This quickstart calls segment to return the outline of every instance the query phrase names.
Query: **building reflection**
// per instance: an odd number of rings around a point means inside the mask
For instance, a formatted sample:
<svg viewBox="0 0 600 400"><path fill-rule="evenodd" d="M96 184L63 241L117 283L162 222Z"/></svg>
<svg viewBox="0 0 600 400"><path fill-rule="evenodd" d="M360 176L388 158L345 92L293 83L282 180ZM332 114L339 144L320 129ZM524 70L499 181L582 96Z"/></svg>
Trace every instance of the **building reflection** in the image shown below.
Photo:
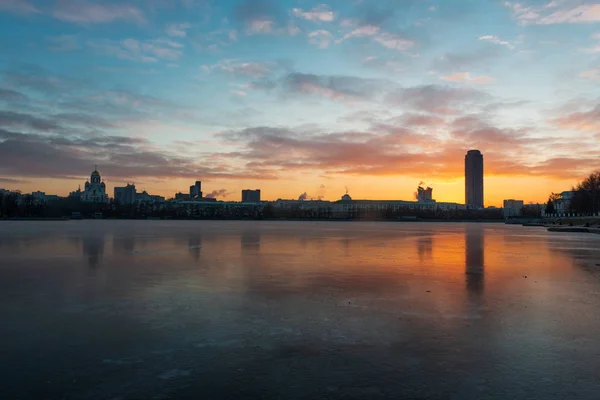
<svg viewBox="0 0 600 400"><path fill-rule="evenodd" d="M189 253L194 260L194 261L198 261L200 257L201 253L202 243L202 235L199 233L194 233L189 235L191 236L188 239L188 245Z"/></svg>
<svg viewBox="0 0 600 400"><path fill-rule="evenodd" d="M484 227L479 224L468 224L465 228L465 262L466 286L469 293L478 295L483 293L484 287Z"/></svg>
<svg viewBox="0 0 600 400"><path fill-rule="evenodd" d="M120 254L131 255L135 252L136 239L135 235L131 235L117 236L116 234L113 238L113 252Z"/></svg>
<svg viewBox="0 0 600 400"><path fill-rule="evenodd" d="M98 266L102 259L104 255L105 245L105 239L104 235L96 234L85 234L82 239L82 248L83 256L87 257L88 267L94 268Z"/></svg>
<svg viewBox="0 0 600 400"><path fill-rule="evenodd" d="M240 238L241 252L257 251L261 250L260 249L260 245L261 235L258 230L246 230L242 232Z"/></svg>
<svg viewBox="0 0 600 400"><path fill-rule="evenodd" d="M432 258L433 248L433 237L423 237L418 239L417 244L418 256L421 263Z"/></svg>

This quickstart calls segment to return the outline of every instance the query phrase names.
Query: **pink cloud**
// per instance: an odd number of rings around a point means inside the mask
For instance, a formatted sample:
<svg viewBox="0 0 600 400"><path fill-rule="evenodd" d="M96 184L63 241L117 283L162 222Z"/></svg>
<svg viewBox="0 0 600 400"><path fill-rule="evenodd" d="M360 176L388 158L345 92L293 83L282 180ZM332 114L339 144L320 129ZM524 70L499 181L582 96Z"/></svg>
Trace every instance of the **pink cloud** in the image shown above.
<svg viewBox="0 0 600 400"><path fill-rule="evenodd" d="M329 47L333 39L333 35L329 31L323 30L319 30L308 33L309 42L316 45L322 49Z"/></svg>
<svg viewBox="0 0 600 400"><path fill-rule="evenodd" d="M495 80L494 78L487 76L481 76L475 77L471 76L469 72L461 72L450 75L441 77L440 79L448 81L457 82L469 82L481 84L486 84L494 82Z"/></svg>
<svg viewBox="0 0 600 400"><path fill-rule="evenodd" d="M580 112L575 112L553 119L552 122L560 127L565 128L584 131L595 131L600 130L600 105L598 105L591 110Z"/></svg>
<svg viewBox="0 0 600 400"><path fill-rule="evenodd" d="M515 17L523 24L532 24L545 25L567 23L588 23L600 21L600 4L580 4L568 2L553 1L544 5L536 6L525 6L519 3L505 2L504 4L512 10Z"/></svg>
<svg viewBox="0 0 600 400"><path fill-rule="evenodd" d="M292 13L297 17L305 19L311 21L317 21L330 22L335 19L335 13L327 6L322 4L315 7L309 11L305 11L301 9L297 8L292 8Z"/></svg>
<svg viewBox="0 0 600 400"><path fill-rule="evenodd" d="M501 39L497 36L487 35L483 36L479 36L478 40L483 41L487 41L487 42L499 45L504 46L510 49L514 49L515 47L514 45L507 41Z"/></svg>

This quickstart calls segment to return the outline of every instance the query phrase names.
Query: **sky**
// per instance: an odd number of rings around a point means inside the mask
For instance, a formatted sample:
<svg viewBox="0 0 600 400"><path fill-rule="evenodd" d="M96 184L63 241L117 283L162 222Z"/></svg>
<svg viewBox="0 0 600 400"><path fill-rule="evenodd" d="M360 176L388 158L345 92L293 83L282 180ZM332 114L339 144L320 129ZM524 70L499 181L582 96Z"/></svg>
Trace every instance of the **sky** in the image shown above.
<svg viewBox="0 0 600 400"><path fill-rule="evenodd" d="M97 164L111 196L113 187L134 181L138 190L170 197L201 179L205 195L212 193L220 199L240 201L242 189L262 189L262 199L297 198L304 192L310 198L339 199L347 190L354 199L412 199L420 181L432 186L435 200L464 203L464 156L469 149L479 149L485 156L485 204L499 206L507 197L543 203L551 192L567 190L600 166L600 3L583 0L536 1L435 0L0 0L0 187L65 195L84 183Z"/></svg>

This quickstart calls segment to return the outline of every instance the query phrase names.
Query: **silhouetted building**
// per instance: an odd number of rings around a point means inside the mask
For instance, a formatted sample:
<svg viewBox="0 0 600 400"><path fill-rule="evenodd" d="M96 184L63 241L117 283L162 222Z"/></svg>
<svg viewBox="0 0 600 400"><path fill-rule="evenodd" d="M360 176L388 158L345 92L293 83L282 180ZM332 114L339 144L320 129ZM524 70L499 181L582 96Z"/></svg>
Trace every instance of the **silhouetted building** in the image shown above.
<svg viewBox="0 0 600 400"><path fill-rule="evenodd" d="M574 196L575 192L573 191L564 191L560 193L559 198L554 202L555 212L559 214L566 213L570 211L571 202Z"/></svg>
<svg viewBox="0 0 600 400"><path fill-rule="evenodd" d="M420 202L429 202L433 201L432 193L433 189L434 188L428 187L425 189L419 185L417 195L417 201Z"/></svg>
<svg viewBox="0 0 600 400"><path fill-rule="evenodd" d="M484 208L484 169L483 156L479 150L470 150L465 157L465 202L467 206L477 208Z"/></svg>
<svg viewBox="0 0 600 400"><path fill-rule="evenodd" d="M84 202L107 203L109 199L106 193L106 188L105 184L102 180L100 175L96 168L91 174L90 180L85 182L84 191L79 188L78 190L70 193L70 197L78 198Z"/></svg>
<svg viewBox="0 0 600 400"><path fill-rule="evenodd" d="M136 190L135 185L129 183L124 187L114 187L114 199L116 203L123 205L128 205L135 204L136 200Z"/></svg>
<svg viewBox="0 0 600 400"><path fill-rule="evenodd" d="M252 190L247 190L242 190L242 202L245 203L260 203L261 199L260 198L260 189Z"/></svg>
<svg viewBox="0 0 600 400"><path fill-rule="evenodd" d="M165 202L165 198L161 196L155 195L151 195L144 190L143 192L139 193L136 194L136 203L141 204L158 204L163 203Z"/></svg>
<svg viewBox="0 0 600 400"><path fill-rule="evenodd" d="M505 218L516 216L521 216L522 211L524 206L524 201L520 200L508 199L510 200L504 200L503 205L503 214Z"/></svg>
<svg viewBox="0 0 600 400"><path fill-rule="evenodd" d="M177 201L188 201L190 200L190 196L191 195L179 192L177 194L176 192L174 199Z"/></svg>
<svg viewBox="0 0 600 400"><path fill-rule="evenodd" d="M196 181L194 185L190 186L190 190L189 195L190 195L190 199L198 198L198 199L202 198L201 183L201 181Z"/></svg>

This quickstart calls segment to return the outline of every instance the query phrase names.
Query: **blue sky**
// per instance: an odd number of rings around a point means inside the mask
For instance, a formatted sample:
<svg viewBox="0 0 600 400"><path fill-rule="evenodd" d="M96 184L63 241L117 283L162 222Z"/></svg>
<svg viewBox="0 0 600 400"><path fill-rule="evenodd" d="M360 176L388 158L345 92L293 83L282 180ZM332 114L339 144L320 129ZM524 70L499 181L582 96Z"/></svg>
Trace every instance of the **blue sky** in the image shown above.
<svg viewBox="0 0 600 400"><path fill-rule="evenodd" d="M348 185L355 197L410 198L419 180L433 183L438 200L462 201L462 161L468 148L479 148L486 156L486 203L495 204L508 196L543 202L549 191L564 189L600 166L597 146L600 130L600 3L575 0L539 1L334 0L326 2L307 0L154 0L138 1L0 0L0 186L65 193L77 186L97 163L110 188L131 180L149 190L167 195L200 178L208 189L237 196L244 187L261 187L267 198L296 197L305 191L314 197L338 198Z"/></svg>

